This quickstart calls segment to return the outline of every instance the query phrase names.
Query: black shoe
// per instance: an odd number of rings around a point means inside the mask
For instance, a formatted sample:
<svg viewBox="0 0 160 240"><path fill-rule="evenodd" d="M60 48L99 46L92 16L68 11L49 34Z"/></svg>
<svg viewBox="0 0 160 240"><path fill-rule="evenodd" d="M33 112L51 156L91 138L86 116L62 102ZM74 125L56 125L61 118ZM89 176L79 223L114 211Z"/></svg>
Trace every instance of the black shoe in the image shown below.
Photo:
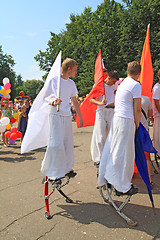
<svg viewBox="0 0 160 240"><path fill-rule="evenodd" d="M78 174L72 170L64 176L67 176L65 177L73 178Z"/></svg>
<svg viewBox="0 0 160 240"><path fill-rule="evenodd" d="M130 191L129 189L126 193L120 192L115 189L115 192L117 196L120 196L127 195L131 196L138 193L138 188L134 188L133 184L130 189Z"/></svg>
<svg viewBox="0 0 160 240"><path fill-rule="evenodd" d="M52 179L48 179L49 181L49 183L50 181L53 187L57 187L61 185L62 184L62 180L61 179L57 179L53 180Z"/></svg>

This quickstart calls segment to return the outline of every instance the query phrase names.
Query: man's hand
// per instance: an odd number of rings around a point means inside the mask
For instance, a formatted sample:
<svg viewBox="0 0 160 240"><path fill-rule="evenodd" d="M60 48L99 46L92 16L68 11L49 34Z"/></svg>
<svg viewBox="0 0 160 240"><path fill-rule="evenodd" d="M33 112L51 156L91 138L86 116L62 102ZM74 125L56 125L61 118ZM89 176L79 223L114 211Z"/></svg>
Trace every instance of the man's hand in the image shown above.
<svg viewBox="0 0 160 240"><path fill-rule="evenodd" d="M56 99L52 102L48 105L56 106L61 104L62 100L58 98Z"/></svg>
<svg viewBox="0 0 160 240"><path fill-rule="evenodd" d="M102 99L101 105L106 105L107 104L107 100L105 98L103 101Z"/></svg>

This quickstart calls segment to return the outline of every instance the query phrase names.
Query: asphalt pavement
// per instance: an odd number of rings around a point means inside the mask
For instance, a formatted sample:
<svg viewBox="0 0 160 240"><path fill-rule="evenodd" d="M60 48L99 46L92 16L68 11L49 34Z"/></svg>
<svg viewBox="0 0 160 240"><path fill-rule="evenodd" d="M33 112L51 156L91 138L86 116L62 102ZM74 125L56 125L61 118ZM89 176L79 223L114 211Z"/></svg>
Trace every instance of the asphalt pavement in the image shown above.
<svg viewBox="0 0 160 240"><path fill-rule="evenodd" d="M131 240L141 239L148 240L152 240L160 239L160 174L155 174L152 168L152 180L154 184L153 191L153 195L156 212L155 216L153 211L146 187L139 174L135 175L133 181L134 185L139 188L139 193L131 197L131 201L124 207L124 213L138 223L136 227L130 226L118 215L113 207L109 204L104 202L97 188L96 169L91 159L90 150L90 145L93 127L77 129L74 121L73 124L75 161L74 170L78 173L76 177L70 180L69 184L63 187L63 191L75 202L71 203L66 203L65 199L61 196L57 190L49 197L50 205L50 212L53 217L49 220L45 218L44 186L42 183L43 176L40 170L41 165L46 149L44 148L21 155L20 152L20 142L17 140L15 144L11 145L7 148L3 147L2 140L0 143L0 240L7 240L77 240L83 239L90 240L98 239L99 240L120 240L124 239ZM121 197L115 197L119 205L125 199Z"/></svg>

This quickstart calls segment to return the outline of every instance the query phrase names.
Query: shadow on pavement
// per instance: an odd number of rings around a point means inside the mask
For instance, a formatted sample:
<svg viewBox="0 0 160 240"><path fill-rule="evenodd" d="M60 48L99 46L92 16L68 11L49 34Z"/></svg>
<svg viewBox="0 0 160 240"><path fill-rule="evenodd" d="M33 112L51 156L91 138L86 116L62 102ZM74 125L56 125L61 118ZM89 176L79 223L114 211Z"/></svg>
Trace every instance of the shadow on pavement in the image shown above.
<svg viewBox="0 0 160 240"><path fill-rule="evenodd" d="M101 224L107 227L108 228L126 228L138 230L146 233L153 237L158 235L157 234L159 233L160 229L159 224L160 226L160 209L156 209L156 215L153 214L153 211L151 207L142 206L129 203L124 209L123 212L129 217L133 220L138 222L138 225L136 227L132 227L127 224L116 212L115 209L108 204L102 204L91 202L90 203L86 203L67 205L56 205L60 208L64 210L56 214L66 218L72 219L82 224L90 224L94 222Z"/></svg>

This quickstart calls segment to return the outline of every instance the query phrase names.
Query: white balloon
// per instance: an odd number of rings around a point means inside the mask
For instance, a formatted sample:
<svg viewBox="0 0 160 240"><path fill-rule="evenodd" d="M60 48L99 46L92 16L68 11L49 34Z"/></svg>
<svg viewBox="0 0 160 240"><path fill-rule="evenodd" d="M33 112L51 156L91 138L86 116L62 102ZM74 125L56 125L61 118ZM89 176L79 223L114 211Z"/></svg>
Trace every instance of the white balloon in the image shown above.
<svg viewBox="0 0 160 240"><path fill-rule="evenodd" d="M0 132L3 133L6 129L6 127L5 126L0 124Z"/></svg>
<svg viewBox="0 0 160 240"><path fill-rule="evenodd" d="M12 127L17 127L18 123L16 122L12 124Z"/></svg>
<svg viewBox="0 0 160 240"><path fill-rule="evenodd" d="M11 82L8 80L10 79L6 77L4 78L3 79L3 84L5 84Z"/></svg>
<svg viewBox="0 0 160 240"><path fill-rule="evenodd" d="M10 99L11 96L8 94L6 94L2 97Z"/></svg>
<svg viewBox="0 0 160 240"><path fill-rule="evenodd" d="M7 117L3 117L3 119L2 117L0 121L2 125L8 125L10 123L10 119Z"/></svg>

